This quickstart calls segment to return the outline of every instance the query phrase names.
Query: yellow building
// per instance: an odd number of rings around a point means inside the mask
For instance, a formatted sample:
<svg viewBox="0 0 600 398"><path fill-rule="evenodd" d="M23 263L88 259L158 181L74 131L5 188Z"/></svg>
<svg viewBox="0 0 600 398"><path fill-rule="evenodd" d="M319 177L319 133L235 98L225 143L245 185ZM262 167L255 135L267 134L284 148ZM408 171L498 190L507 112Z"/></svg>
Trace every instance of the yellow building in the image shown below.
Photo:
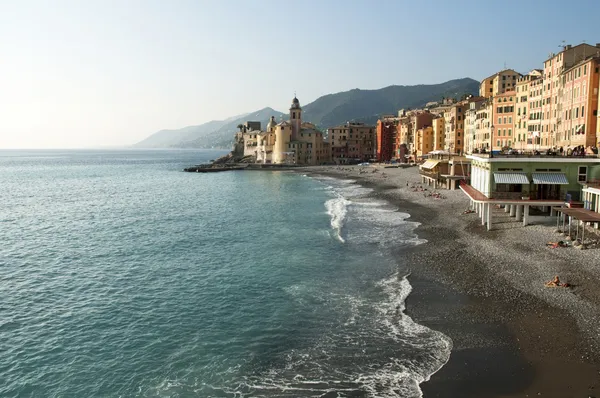
<svg viewBox="0 0 600 398"><path fill-rule="evenodd" d="M443 150L445 145L445 120L443 115L438 115L433 118L432 122L432 126L434 138L434 150Z"/></svg>
<svg viewBox="0 0 600 398"><path fill-rule="evenodd" d="M512 90L516 88L517 81L521 75L517 72L511 69L505 69L481 81L480 86L479 95L486 98L495 96L504 93L508 90Z"/></svg>
<svg viewBox="0 0 600 398"><path fill-rule="evenodd" d="M428 127L421 128L417 130L415 148L417 157L421 157L426 154L434 150L434 134L432 126L426 126Z"/></svg>
<svg viewBox="0 0 600 398"><path fill-rule="evenodd" d="M331 161L331 152L330 145L324 141L323 135L312 123L302 122L302 109L297 98L294 97L290 110L290 120L279 123L274 128L274 139L272 147L272 163L283 164L316 165L325 163Z"/></svg>
<svg viewBox="0 0 600 398"><path fill-rule="evenodd" d="M529 130L530 104L530 92L532 91L533 83L542 77L542 70L532 70L532 71L518 79L516 89L514 131L514 147L521 150L532 149L532 134Z"/></svg>

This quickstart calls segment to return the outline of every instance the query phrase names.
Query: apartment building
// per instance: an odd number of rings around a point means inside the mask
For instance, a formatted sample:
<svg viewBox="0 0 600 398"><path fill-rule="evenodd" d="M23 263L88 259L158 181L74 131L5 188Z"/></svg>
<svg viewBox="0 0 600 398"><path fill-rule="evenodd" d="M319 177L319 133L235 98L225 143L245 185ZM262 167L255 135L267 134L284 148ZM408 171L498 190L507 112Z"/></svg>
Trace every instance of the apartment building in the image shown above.
<svg viewBox="0 0 600 398"><path fill-rule="evenodd" d="M432 127L434 138L434 150L443 150L445 146L445 120L443 115L434 115L432 121Z"/></svg>
<svg viewBox="0 0 600 398"><path fill-rule="evenodd" d="M345 124L328 129L328 140L330 143L332 160L338 164L343 164L364 161L369 161L375 157L377 144L376 135L376 127L364 124L364 123L348 122Z"/></svg>
<svg viewBox="0 0 600 398"><path fill-rule="evenodd" d="M504 148L512 148L514 142L514 138L513 134L514 130L515 104L516 90L511 90L493 97L493 118L494 134L492 150L501 150Z"/></svg>
<svg viewBox="0 0 600 398"><path fill-rule="evenodd" d="M482 97L468 103L468 107L465 112L464 135L464 152L469 154L473 152L474 149L478 147L476 144L476 140L477 132L476 128L477 124L477 113L481 108L486 100Z"/></svg>
<svg viewBox="0 0 600 398"><path fill-rule="evenodd" d="M593 46L586 44L581 44L576 46L566 45L560 53L551 55L544 63L542 103L541 142L541 148L549 148L557 145L558 123L559 116L562 116L562 101L559 105L559 97L563 97L562 73L585 59L592 56L600 56L600 44Z"/></svg>
<svg viewBox="0 0 600 398"><path fill-rule="evenodd" d="M493 101L491 97L484 99L475 113L475 135L472 152L476 152L489 151L491 146L490 143L493 107Z"/></svg>
<svg viewBox="0 0 600 398"><path fill-rule="evenodd" d="M532 149L531 133L528 129L530 96L531 87L533 82L537 80L541 81L542 79L543 71L536 69L517 79L515 106L516 109L515 114L514 147L521 150L528 149Z"/></svg>
<svg viewBox="0 0 600 398"><path fill-rule="evenodd" d="M600 57L592 57L583 60L562 72L561 77L562 94L559 98L560 106L560 113L557 118L557 126L556 145L565 147L582 145L585 147L597 145L597 137L596 133L597 121L599 76Z"/></svg>
<svg viewBox="0 0 600 398"><path fill-rule="evenodd" d="M385 115L377 122L376 147L376 157L377 161L382 162L391 160L393 156L393 141L396 137L396 133L398 118L392 115Z"/></svg>
<svg viewBox="0 0 600 398"><path fill-rule="evenodd" d="M527 144L527 148L538 149L541 147L541 135L542 107L542 103L544 82L543 78L539 78L530 82L529 87L529 94L528 99L529 103L528 110L528 121L527 128L528 136L526 144Z"/></svg>
<svg viewBox="0 0 600 398"><path fill-rule="evenodd" d="M444 149L452 153L462 153L464 144L464 115L467 104L467 101L462 101L453 105L448 111L444 113L445 125L445 140Z"/></svg>
<svg viewBox="0 0 600 398"><path fill-rule="evenodd" d="M502 94L509 90L514 90L516 86L517 81L521 75L517 72L511 69L505 69L490 76L480 82L479 96L487 98Z"/></svg>
<svg viewBox="0 0 600 398"><path fill-rule="evenodd" d="M432 151L434 147L434 134L432 126L429 126L418 129L416 133L415 146L416 157L421 157L426 154Z"/></svg>

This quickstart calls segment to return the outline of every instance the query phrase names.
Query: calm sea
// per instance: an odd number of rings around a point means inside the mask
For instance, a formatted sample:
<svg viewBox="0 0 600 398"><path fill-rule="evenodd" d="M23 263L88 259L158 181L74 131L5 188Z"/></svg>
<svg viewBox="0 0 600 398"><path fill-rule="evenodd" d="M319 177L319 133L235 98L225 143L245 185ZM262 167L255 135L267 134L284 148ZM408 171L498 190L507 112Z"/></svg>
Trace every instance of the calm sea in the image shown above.
<svg viewBox="0 0 600 398"><path fill-rule="evenodd" d="M369 190L347 181L311 178L289 172L252 171L205 174L181 172L182 168L218 157L222 151L0 151L0 397L420 397L419 385L447 361L452 343L443 335L415 323L403 313L405 299L411 289L401 259L391 257L390 249L422 243L413 232L416 224L405 220L408 215L373 198Z"/></svg>

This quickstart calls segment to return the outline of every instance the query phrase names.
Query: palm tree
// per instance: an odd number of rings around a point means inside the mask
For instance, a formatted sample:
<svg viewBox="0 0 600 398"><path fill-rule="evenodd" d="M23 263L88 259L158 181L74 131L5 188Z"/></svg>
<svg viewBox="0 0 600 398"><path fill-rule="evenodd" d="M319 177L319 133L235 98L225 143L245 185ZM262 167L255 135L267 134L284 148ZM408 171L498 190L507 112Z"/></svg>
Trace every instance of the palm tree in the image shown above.
<svg viewBox="0 0 600 398"><path fill-rule="evenodd" d="M244 126L242 124L238 124L237 127L240 131L241 133Z"/></svg>

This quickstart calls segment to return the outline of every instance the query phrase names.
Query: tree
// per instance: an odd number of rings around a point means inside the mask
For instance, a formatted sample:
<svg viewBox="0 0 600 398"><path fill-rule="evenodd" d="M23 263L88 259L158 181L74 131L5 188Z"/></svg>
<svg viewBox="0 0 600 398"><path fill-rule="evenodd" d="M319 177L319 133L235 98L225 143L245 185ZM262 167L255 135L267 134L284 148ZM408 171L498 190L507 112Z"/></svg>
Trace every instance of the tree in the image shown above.
<svg viewBox="0 0 600 398"><path fill-rule="evenodd" d="M242 131L244 126L242 124L238 124L237 127L240 131L241 133Z"/></svg>

